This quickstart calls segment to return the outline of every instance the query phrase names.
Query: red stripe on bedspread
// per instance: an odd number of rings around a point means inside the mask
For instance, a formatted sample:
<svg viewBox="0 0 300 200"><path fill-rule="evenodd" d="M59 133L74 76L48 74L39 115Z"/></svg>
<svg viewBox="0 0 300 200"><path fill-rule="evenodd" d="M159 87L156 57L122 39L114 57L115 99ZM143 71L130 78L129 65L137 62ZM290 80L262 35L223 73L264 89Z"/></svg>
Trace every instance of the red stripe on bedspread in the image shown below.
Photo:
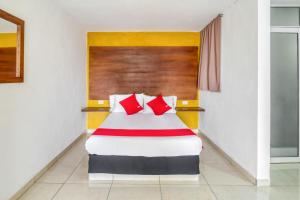
<svg viewBox="0 0 300 200"><path fill-rule="evenodd" d="M185 136L194 135L196 134L189 129L142 129L117 129L103 128L99 128L95 130L95 132L91 135L110 136L131 136L135 137L138 136L157 137L176 136Z"/></svg>

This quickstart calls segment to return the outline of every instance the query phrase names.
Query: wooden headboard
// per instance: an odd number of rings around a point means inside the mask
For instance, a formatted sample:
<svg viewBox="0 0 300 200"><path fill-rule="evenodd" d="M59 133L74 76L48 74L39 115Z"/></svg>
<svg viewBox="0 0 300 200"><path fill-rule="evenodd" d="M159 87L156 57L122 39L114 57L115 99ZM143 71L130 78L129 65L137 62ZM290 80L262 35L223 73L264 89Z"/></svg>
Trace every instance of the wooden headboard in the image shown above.
<svg viewBox="0 0 300 200"><path fill-rule="evenodd" d="M138 93L143 92L149 95L156 95L161 94L166 95L176 95L180 99L197 99L198 56L198 46L183 46L161 47L107 47L91 46L89 49L89 100L108 99L110 94L122 94L135 92Z"/></svg>

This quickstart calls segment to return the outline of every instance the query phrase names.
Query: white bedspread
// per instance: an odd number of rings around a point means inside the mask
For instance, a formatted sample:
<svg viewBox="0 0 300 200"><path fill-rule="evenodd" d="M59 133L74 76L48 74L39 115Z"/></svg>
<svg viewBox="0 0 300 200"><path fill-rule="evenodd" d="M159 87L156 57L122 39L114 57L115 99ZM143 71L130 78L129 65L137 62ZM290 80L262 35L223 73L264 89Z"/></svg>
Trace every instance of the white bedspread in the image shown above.
<svg viewBox="0 0 300 200"><path fill-rule="evenodd" d="M93 135L86 141L86 149L89 154L104 155L113 155L136 156L156 157L171 156L199 155L203 146L201 140L198 136L183 136L161 137L142 137L120 136L103 136ZM169 113L161 116L156 116L150 113L140 113L129 116L125 113L111 113L105 120L100 127L102 128L123 129L178 129L187 128L187 126L180 120L176 114Z"/></svg>

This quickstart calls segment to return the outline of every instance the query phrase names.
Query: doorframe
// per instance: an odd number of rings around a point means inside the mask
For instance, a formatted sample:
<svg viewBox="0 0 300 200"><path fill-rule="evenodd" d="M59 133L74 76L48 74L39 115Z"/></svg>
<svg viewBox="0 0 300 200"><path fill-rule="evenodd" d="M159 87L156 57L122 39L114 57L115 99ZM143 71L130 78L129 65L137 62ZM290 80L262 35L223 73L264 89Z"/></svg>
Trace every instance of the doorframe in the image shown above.
<svg viewBox="0 0 300 200"><path fill-rule="evenodd" d="M298 157L271 157L271 163L293 163L300 162L300 90L299 92L300 84L300 27L290 26L272 26L271 29L271 33L296 33L298 36L298 97L299 95L298 102L298 141ZM270 149L271 151L271 146Z"/></svg>

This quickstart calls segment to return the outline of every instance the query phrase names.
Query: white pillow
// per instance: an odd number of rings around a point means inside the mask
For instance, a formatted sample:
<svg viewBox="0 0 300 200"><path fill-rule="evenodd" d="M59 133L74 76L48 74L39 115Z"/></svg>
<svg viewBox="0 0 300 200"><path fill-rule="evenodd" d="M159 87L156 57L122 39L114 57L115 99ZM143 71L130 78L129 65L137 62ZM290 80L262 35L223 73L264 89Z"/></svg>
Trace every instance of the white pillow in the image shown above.
<svg viewBox="0 0 300 200"><path fill-rule="evenodd" d="M164 101L172 108L165 113L176 113L176 106L177 100L177 96L163 96ZM153 110L146 104L151 101L155 98L156 98L156 96L152 96L144 95L144 111L142 112L147 113L153 113Z"/></svg>
<svg viewBox="0 0 300 200"><path fill-rule="evenodd" d="M111 95L109 96L110 106L110 112L126 112L123 107L119 102L127 98L133 94L122 94L124 95L114 94L116 95ZM136 94L136 98L138 102L142 107L143 105L143 98L144 94L142 93L140 94ZM144 110L139 111L141 112Z"/></svg>

